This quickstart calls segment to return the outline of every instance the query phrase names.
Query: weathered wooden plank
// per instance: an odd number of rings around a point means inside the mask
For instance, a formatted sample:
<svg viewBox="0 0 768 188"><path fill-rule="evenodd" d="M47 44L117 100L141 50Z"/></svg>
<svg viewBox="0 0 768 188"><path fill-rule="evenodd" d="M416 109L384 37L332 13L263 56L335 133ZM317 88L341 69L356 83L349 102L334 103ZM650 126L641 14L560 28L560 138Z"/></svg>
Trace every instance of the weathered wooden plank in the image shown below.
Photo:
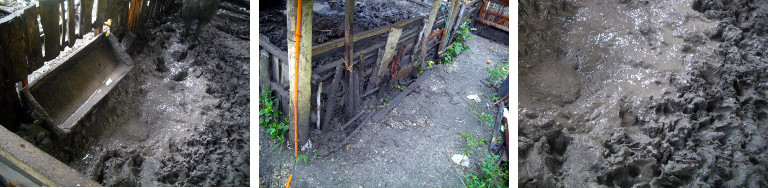
<svg viewBox="0 0 768 188"><path fill-rule="evenodd" d="M351 95L345 109L348 115L353 115L357 109L359 105L360 100L359 93L359 84L358 77L359 79L358 70L354 68L355 63L353 60L353 53L352 28L354 21L354 1L350 0L346 0L345 3L345 25L344 30L345 35L344 39L345 51L345 56L344 56L346 67L349 71L349 75L350 87L347 91L347 94Z"/></svg>
<svg viewBox="0 0 768 188"><path fill-rule="evenodd" d="M270 81L269 60L269 55L268 51L264 50L261 50L259 54L259 88L260 90L269 89L270 87L271 79Z"/></svg>
<svg viewBox="0 0 768 188"><path fill-rule="evenodd" d="M509 28L503 26L492 22L486 21L482 19L477 19L477 21L483 24L491 26L504 31L507 32L509 32Z"/></svg>
<svg viewBox="0 0 768 188"><path fill-rule="evenodd" d="M31 72L39 68L43 65L43 61L41 41L39 24L37 20L39 13L38 7L34 5L35 4L31 5L24 10L24 25L26 32L25 37L27 44L27 54L28 72Z"/></svg>
<svg viewBox="0 0 768 188"><path fill-rule="evenodd" d="M422 46L419 58L422 62L426 62L423 60L425 60L427 52L427 39L432 30L432 26L435 20L437 13L442 1L440 0L435 0L433 4L432 10L430 12L429 17L427 20L427 24L424 30L425 32L423 33L422 40ZM423 67L427 66L423 63L422 64L422 68Z"/></svg>
<svg viewBox="0 0 768 188"><path fill-rule="evenodd" d="M280 78L279 75L280 74L279 67L280 69L279 62L280 61L279 58L274 54L270 53L271 72L271 80L277 82L278 82Z"/></svg>
<svg viewBox="0 0 768 188"><path fill-rule="evenodd" d="M267 38L262 35L259 35L259 46L260 46L266 50L271 54L272 54L284 62L288 62L288 56L286 52L281 50L273 45Z"/></svg>
<svg viewBox="0 0 768 188"><path fill-rule="evenodd" d="M6 59L0 60L0 66L4 66L7 74L7 78L13 83L21 81L25 79L28 72L28 67L26 57L27 47L26 49L27 44L24 38L25 32L24 23L25 21L22 15L22 11L17 11L12 14L0 19L0 45L5 47L3 53L5 53Z"/></svg>
<svg viewBox="0 0 768 188"><path fill-rule="evenodd" d="M393 59L395 50L399 41L402 30L401 28L392 28L389 34L382 59L379 63L377 74L375 75L376 85L380 85L382 80L386 73L387 67Z"/></svg>
<svg viewBox="0 0 768 188"><path fill-rule="evenodd" d="M424 16L420 16L418 17L403 21L390 25L380 27L370 30L354 35L352 41L354 42L387 32L393 27L403 27L411 24L424 18ZM336 48L344 46L344 39L343 38L339 39L336 39L313 47L312 51L312 55L320 54L331 50Z"/></svg>
<svg viewBox="0 0 768 188"><path fill-rule="evenodd" d="M327 95L326 106L324 114L324 118L322 118L323 123L322 124L321 129L324 127L328 127L329 121L331 117L333 114L333 112L336 102L338 86L341 78L342 72L343 69L341 65L337 65L333 80L332 81L330 87L328 87Z"/></svg>
<svg viewBox="0 0 768 188"><path fill-rule="evenodd" d="M68 45L69 47L73 47L78 37L77 36L75 31L76 29L76 20L77 20L75 16L76 10L74 4L74 0L67 0L67 15L68 13L67 19L68 23L67 21L68 27L67 25L68 31Z"/></svg>
<svg viewBox="0 0 768 188"><path fill-rule="evenodd" d="M92 9L94 4L94 0L82 0L80 6L81 13L80 22L80 32L79 36L81 37L86 34L90 32L92 28Z"/></svg>
<svg viewBox="0 0 768 188"><path fill-rule="evenodd" d="M68 35L67 34L68 31L67 26L68 24L66 19L67 15L65 2L67 1L65 0L60 0L59 6L61 14L60 15L61 25L60 23L61 31L61 36L59 36L61 41L60 43L61 45L59 51L63 51L68 44L67 40L66 40Z"/></svg>
<svg viewBox="0 0 768 188"><path fill-rule="evenodd" d="M40 1L40 17L41 23L45 37L44 38L44 48L45 50L44 61L48 61L53 59L60 54L60 41L57 39L60 34L60 27L58 27L58 18L59 14L58 5L58 1Z"/></svg>

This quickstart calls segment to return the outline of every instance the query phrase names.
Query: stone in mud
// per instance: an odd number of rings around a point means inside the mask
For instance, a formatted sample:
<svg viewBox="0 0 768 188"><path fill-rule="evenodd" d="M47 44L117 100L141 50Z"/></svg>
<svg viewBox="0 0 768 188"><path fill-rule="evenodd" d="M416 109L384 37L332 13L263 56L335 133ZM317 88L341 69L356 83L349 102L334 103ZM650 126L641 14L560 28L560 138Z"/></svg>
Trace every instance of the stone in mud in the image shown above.
<svg viewBox="0 0 768 188"><path fill-rule="evenodd" d="M168 69L165 64L163 57L159 56L156 59L155 64L156 68L154 69L159 72L167 72L168 70Z"/></svg>
<svg viewBox="0 0 768 188"><path fill-rule="evenodd" d="M173 75L171 79L175 81L182 81L186 79L188 75L188 74L187 70L183 70Z"/></svg>

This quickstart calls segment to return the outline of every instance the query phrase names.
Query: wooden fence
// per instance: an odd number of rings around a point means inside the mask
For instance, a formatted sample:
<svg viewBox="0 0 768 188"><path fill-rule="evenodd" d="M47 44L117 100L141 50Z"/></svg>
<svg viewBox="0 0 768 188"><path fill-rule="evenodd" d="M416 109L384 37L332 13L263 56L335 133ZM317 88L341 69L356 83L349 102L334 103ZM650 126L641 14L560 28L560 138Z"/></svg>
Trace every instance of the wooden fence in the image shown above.
<svg viewBox="0 0 768 188"><path fill-rule="evenodd" d="M120 37L127 31L134 31L141 28L147 21L170 7L174 1L170 0L81 0L77 6L73 0L41 0L39 4L34 2L26 7L0 19L0 123L14 124L17 114L21 109L16 90L16 83L22 82L25 86L27 75L43 66L44 62L56 58L64 48L74 46L76 41L92 31L97 34L103 31L104 22L109 21L110 33Z"/></svg>
<svg viewBox="0 0 768 188"><path fill-rule="evenodd" d="M397 80L407 77L423 60L412 61L418 54L419 41L425 29L426 15L413 18L353 35L354 59L356 67L359 71L360 85L357 92L364 98L378 92L388 89L389 85L376 85L376 78L380 68L386 68L390 74L389 79ZM344 39L340 38L321 44L312 46L312 77L311 81L312 91L311 98L312 110L312 122L316 123L317 119L316 110L321 110L322 127L328 127L329 121L335 115L345 114L345 108L351 106L345 103L347 95L342 94L349 89L347 82L342 80L344 68L342 60L344 48ZM285 114L289 114L290 110L289 101L290 73L287 53L274 46L266 37L259 35L260 83L261 89L268 88L274 91L280 103L280 109ZM402 33L394 49L394 62L382 62L388 40L387 36L393 28L402 29ZM436 33L446 27L444 16L439 14L435 22L432 33ZM436 52L441 38L437 37L427 43L429 49ZM468 14L456 19L463 21L473 15L477 8L467 9ZM321 93L321 105L316 104L319 83L323 85ZM337 59L328 63L317 65L320 60L327 62L326 58ZM352 118L353 114L347 114L347 118ZM382 67L380 63L388 64ZM390 67L394 64L395 68Z"/></svg>

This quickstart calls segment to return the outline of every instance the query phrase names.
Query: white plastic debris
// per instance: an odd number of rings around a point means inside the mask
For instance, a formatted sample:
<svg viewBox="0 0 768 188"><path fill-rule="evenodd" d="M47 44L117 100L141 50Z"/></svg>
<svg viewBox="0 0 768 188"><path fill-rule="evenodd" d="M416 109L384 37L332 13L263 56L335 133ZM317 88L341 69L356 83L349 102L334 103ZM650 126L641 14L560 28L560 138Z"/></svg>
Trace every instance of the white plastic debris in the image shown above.
<svg viewBox="0 0 768 188"><path fill-rule="evenodd" d="M476 95L471 95L467 96L468 99L475 100L477 102L481 102L481 99Z"/></svg>
<svg viewBox="0 0 768 188"><path fill-rule="evenodd" d="M457 164L461 165L465 167L469 167L469 158L466 156L462 154L456 154L452 156L452 161L456 163Z"/></svg>

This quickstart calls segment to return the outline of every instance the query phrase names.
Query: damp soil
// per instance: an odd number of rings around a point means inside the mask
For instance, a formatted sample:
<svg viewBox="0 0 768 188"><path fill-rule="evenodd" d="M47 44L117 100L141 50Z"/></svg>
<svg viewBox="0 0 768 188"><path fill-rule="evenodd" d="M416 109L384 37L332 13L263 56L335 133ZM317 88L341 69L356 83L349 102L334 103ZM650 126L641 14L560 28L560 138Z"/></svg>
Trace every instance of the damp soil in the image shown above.
<svg viewBox="0 0 768 188"><path fill-rule="evenodd" d="M178 15L173 13L147 23L146 30L138 33L135 41L127 51L133 60L133 68L78 126L71 136L56 139L40 127L40 121L23 125L18 134L86 176L105 186L250 186L249 136L249 62L248 15L220 10L194 46L181 34L184 28L183 22ZM87 34L74 48L82 47L92 34ZM47 70L59 61L47 62L42 71ZM62 56L71 53L72 49L67 49Z"/></svg>
<svg viewBox="0 0 768 188"><path fill-rule="evenodd" d="M451 155L460 154L467 144L460 132L471 133L485 137L491 137L490 127L483 125L476 117L479 112L491 113L498 112L498 106L492 106L489 99L496 89L489 87L485 79L489 74L484 68L494 66L494 63L507 61L509 47L475 35L476 37L466 42L473 50L459 56L457 62L452 65L434 65L433 73L380 121L359 124L377 109L364 109L360 118L346 127L342 127L346 122L332 120L329 129L317 130L312 126L309 140L312 144L312 148L298 152L309 157L311 165L296 164L292 148L272 149L276 144L260 127L259 158L259 185L266 187L283 187L288 180L289 175L292 174L291 186L308 187L338 186L349 187L452 187L463 186L462 179L470 170L479 171L479 164L485 157L477 150L470 156L471 162L470 168L464 168L451 161ZM394 87L378 96L371 96L362 103L367 106L380 106L386 104L386 97L395 98L400 91ZM338 144L358 126L363 126L345 145ZM472 108L473 101L467 98L468 95L478 95L482 99L477 108ZM416 79L404 79L393 84L406 86Z"/></svg>
<svg viewBox="0 0 768 188"><path fill-rule="evenodd" d="M519 187L586 187L597 186L620 187L699 187L703 186L726 187L768 187L768 153L766 149L768 106L765 80L768 76L765 52L768 48L768 2L701 0L668 1L623 0L619 1L585 0L569 1L552 0L548 1L522 1L520 5L519 62L519 143Z"/></svg>
<svg viewBox="0 0 768 188"><path fill-rule="evenodd" d="M355 1L355 6L354 25L351 32L355 34L370 30L375 28L392 24L419 16L423 12L429 12L426 8L411 2L407 1L365 0L360 1ZM313 7L312 23L313 27L312 34L313 45L317 45L344 37L344 23L345 12L343 0L319 0L314 2ZM260 1L259 22L260 28L259 34L267 37L270 42L283 51L287 51L286 30L287 22L285 13L286 5L285 0L281 1Z"/></svg>

